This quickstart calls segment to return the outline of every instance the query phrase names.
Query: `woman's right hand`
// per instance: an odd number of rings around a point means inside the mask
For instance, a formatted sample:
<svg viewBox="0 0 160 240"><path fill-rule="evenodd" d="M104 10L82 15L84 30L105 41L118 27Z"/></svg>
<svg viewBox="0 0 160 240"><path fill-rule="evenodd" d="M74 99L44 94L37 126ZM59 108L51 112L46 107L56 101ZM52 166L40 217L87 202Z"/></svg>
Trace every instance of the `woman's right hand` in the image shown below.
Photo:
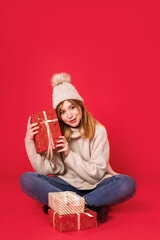
<svg viewBox="0 0 160 240"><path fill-rule="evenodd" d="M28 120L27 129L26 135L26 139L30 140L34 140L34 136L38 133L39 133L39 129L42 127L40 127L38 122L36 123L31 123L31 115Z"/></svg>

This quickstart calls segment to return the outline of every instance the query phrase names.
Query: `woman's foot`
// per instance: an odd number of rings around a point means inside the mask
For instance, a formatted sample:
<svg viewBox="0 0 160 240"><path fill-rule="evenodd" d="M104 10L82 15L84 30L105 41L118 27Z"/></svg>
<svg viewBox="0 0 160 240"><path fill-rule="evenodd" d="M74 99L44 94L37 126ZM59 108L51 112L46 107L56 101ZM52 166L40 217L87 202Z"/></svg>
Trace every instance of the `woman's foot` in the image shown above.
<svg viewBox="0 0 160 240"><path fill-rule="evenodd" d="M102 208L98 209L97 214L97 220L98 220L102 223L106 222L107 220L108 213L109 209L109 207L100 207Z"/></svg>
<svg viewBox="0 0 160 240"><path fill-rule="evenodd" d="M51 208L47 205L43 205L43 212L46 214L48 214L48 209L49 209Z"/></svg>
<svg viewBox="0 0 160 240"><path fill-rule="evenodd" d="M97 207L89 206L87 205L88 208L96 212L97 212L97 220L98 220L102 223L106 222L109 210L109 207L107 206L101 207Z"/></svg>

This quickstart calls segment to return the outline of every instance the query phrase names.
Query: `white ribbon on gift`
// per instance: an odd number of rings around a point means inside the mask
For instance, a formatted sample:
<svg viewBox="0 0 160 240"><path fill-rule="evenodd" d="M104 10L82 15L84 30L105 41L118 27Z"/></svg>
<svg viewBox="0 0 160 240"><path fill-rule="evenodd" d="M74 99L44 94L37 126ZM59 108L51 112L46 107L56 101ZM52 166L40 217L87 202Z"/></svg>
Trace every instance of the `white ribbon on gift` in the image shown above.
<svg viewBox="0 0 160 240"><path fill-rule="evenodd" d="M80 230L80 213L77 213L77 230ZM93 217L94 216L88 213L84 213L86 212L83 213L89 216L89 217Z"/></svg>
<svg viewBox="0 0 160 240"><path fill-rule="evenodd" d="M55 229L55 218L56 212L54 212L53 215L53 226Z"/></svg>
<svg viewBox="0 0 160 240"><path fill-rule="evenodd" d="M43 124L43 122L46 126L48 138L49 140L48 145L47 158L51 158L52 160L53 156L53 150L52 150L54 146L54 144L52 136L49 125L49 123L54 123L59 120L57 118L52 120L48 120L47 117L45 110L44 112L43 110L44 120L40 118L37 119L41 121L40 124Z"/></svg>
<svg viewBox="0 0 160 240"><path fill-rule="evenodd" d="M80 215L81 214L77 213L77 230L80 230Z"/></svg>

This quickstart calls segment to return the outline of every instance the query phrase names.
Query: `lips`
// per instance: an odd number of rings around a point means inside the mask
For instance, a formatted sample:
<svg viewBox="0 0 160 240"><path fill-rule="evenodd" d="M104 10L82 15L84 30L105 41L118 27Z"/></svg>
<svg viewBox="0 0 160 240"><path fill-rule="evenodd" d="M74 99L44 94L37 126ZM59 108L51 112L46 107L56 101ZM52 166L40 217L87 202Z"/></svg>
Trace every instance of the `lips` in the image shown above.
<svg viewBox="0 0 160 240"><path fill-rule="evenodd" d="M72 120L69 122L72 123L76 122L76 118Z"/></svg>

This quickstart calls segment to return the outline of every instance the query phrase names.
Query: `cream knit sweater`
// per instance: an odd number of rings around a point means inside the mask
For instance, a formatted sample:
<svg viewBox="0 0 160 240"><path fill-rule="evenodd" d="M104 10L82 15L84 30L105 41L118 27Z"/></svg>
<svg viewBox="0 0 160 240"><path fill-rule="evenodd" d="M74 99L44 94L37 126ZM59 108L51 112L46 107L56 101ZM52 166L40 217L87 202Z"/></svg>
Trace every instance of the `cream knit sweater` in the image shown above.
<svg viewBox="0 0 160 240"><path fill-rule="evenodd" d="M97 124L94 137L91 140L81 137L77 128L72 128L72 137L69 143L70 151L69 156L65 157L64 153L56 153L56 150L53 150L53 159L49 160L42 154L37 153L34 142L35 141L31 140L25 139L25 144L27 153L32 166L37 173L46 175L53 174L64 180L71 185L80 190L84 190L91 189L95 188L97 184L105 178L111 177L117 174L112 169L109 163L109 144L105 127L101 125Z"/></svg>

